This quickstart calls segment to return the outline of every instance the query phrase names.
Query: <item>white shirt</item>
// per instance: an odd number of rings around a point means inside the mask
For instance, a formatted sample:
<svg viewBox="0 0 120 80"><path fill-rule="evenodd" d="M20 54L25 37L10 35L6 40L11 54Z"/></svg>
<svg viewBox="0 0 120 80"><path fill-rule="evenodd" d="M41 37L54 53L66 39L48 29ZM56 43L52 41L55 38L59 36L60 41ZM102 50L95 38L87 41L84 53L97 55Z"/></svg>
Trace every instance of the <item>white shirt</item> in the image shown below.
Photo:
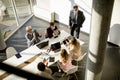
<svg viewBox="0 0 120 80"><path fill-rule="evenodd" d="M74 11L74 16L76 20L76 25L77 23L78 11Z"/></svg>

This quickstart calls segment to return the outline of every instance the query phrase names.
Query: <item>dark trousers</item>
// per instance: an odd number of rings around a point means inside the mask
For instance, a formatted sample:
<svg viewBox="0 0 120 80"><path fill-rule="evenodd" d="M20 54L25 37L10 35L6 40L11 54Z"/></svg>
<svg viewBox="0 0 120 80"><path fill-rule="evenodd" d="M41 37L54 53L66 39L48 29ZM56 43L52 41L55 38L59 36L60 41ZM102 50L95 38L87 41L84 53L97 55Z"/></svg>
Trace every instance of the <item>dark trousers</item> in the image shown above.
<svg viewBox="0 0 120 80"><path fill-rule="evenodd" d="M81 27L76 24L74 24L71 28L71 35L74 36L74 31L76 31L76 37L79 38L80 28Z"/></svg>

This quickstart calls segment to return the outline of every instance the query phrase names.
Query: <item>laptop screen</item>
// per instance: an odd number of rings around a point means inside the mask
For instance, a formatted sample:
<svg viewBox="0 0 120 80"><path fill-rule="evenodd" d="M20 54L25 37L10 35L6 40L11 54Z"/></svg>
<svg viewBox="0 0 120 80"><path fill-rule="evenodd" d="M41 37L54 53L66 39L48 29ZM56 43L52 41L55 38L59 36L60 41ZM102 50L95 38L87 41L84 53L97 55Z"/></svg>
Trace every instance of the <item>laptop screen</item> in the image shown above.
<svg viewBox="0 0 120 80"><path fill-rule="evenodd" d="M36 45L39 49L40 47L40 49L45 47L48 46L49 41L45 41L43 42L42 42Z"/></svg>
<svg viewBox="0 0 120 80"><path fill-rule="evenodd" d="M60 42L56 42L58 43L51 44L51 50L54 51L60 49L61 49L61 45Z"/></svg>

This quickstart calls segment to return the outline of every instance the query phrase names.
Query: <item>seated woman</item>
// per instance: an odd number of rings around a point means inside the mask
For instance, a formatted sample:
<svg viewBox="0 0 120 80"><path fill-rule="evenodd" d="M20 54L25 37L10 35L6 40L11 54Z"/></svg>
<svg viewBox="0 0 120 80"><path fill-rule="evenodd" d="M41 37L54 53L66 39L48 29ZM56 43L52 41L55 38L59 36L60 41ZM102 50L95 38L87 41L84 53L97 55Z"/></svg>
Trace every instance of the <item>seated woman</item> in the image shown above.
<svg viewBox="0 0 120 80"><path fill-rule="evenodd" d="M73 36L71 36L68 43L67 44L68 49L70 54L71 54L73 60L76 59L77 59L81 56L83 55L82 50L81 52L80 42L78 42L76 38Z"/></svg>
<svg viewBox="0 0 120 80"><path fill-rule="evenodd" d="M38 63L37 67L39 71L36 73L42 75L42 74L45 75L43 74L51 75L52 74L52 70L49 68L48 67L48 63L47 63L45 58L44 57L43 61Z"/></svg>
<svg viewBox="0 0 120 80"><path fill-rule="evenodd" d="M60 30L56 27L58 26L55 26L54 22L50 22L50 25L47 29L45 37L48 38L56 37L60 34Z"/></svg>
<svg viewBox="0 0 120 80"><path fill-rule="evenodd" d="M72 61L71 55L69 54L68 53L65 49L62 49L60 54L60 58L58 62L60 69L62 69L64 71L68 70L72 65L71 61Z"/></svg>

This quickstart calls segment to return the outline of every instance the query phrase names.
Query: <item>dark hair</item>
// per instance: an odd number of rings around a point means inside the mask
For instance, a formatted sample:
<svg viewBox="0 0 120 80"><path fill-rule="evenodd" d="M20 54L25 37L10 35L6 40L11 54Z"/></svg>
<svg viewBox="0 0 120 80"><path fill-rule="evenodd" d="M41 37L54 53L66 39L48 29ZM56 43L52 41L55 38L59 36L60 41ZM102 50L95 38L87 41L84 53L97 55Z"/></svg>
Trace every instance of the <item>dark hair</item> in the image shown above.
<svg viewBox="0 0 120 80"><path fill-rule="evenodd" d="M54 24L54 22L50 22L50 25L53 26Z"/></svg>
<svg viewBox="0 0 120 80"><path fill-rule="evenodd" d="M43 62L39 62L37 66L38 70L43 71L45 70L45 64Z"/></svg>
<svg viewBox="0 0 120 80"><path fill-rule="evenodd" d="M78 6L76 5L74 5L73 8L78 8Z"/></svg>

